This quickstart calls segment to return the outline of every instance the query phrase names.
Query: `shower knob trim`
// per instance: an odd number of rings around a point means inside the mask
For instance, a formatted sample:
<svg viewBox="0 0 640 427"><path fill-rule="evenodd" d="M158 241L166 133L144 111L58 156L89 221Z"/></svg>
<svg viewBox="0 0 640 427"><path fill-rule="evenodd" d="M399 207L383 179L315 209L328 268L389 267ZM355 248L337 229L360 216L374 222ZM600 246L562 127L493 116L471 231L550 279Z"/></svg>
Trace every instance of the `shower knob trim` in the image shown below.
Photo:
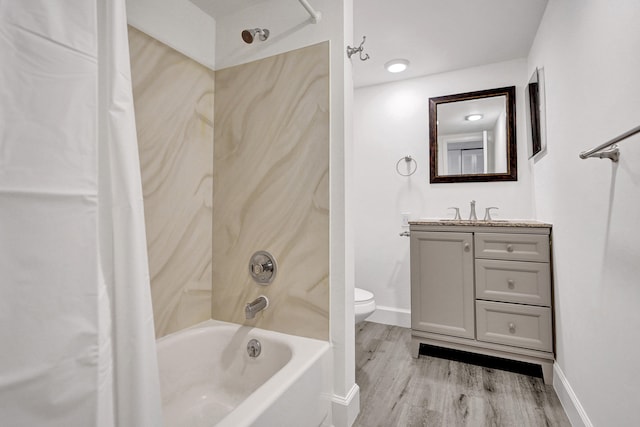
<svg viewBox="0 0 640 427"><path fill-rule="evenodd" d="M257 251L252 256L249 262L249 272L254 281L261 285L268 285L274 280L277 270L277 265L274 257L269 252L263 251Z"/></svg>

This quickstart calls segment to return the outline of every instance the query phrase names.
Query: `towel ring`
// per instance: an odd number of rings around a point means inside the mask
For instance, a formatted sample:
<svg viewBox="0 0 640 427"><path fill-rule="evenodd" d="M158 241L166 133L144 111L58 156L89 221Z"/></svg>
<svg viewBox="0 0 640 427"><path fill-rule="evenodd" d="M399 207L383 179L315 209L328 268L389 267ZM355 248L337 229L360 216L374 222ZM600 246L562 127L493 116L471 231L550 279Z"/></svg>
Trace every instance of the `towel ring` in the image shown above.
<svg viewBox="0 0 640 427"><path fill-rule="evenodd" d="M416 160L414 159L409 155L402 158L397 161L396 166L396 170L399 175L404 176L410 176L414 174L417 170L418 165L417 164ZM405 162L407 166L407 173L404 173L400 171L400 165L402 161L406 161Z"/></svg>

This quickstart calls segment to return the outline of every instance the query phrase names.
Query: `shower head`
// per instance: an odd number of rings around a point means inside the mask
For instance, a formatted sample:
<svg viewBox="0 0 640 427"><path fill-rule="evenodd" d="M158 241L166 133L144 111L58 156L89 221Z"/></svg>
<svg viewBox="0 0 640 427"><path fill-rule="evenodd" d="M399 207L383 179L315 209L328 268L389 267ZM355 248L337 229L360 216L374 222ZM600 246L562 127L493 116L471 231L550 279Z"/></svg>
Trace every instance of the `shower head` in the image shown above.
<svg viewBox="0 0 640 427"><path fill-rule="evenodd" d="M257 33L259 40L264 41L269 37L269 29L264 29L256 28L249 30L242 30L242 38L246 44L251 44L253 41Z"/></svg>

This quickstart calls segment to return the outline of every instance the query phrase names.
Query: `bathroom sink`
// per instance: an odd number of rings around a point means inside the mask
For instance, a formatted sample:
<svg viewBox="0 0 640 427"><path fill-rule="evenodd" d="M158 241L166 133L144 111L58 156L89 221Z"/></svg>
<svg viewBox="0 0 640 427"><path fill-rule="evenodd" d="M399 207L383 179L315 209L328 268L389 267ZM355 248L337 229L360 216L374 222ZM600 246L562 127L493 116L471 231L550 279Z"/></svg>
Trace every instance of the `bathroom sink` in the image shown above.
<svg viewBox="0 0 640 427"><path fill-rule="evenodd" d="M479 220L453 219L425 218L409 222L412 225L458 225L465 226L463 225L472 226L500 226L519 227L523 226L532 227L547 227L551 224L548 224L533 220L513 220L501 219Z"/></svg>
<svg viewBox="0 0 640 427"><path fill-rule="evenodd" d="M421 219L413 221L410 221L410 225L476 225L480 223L479 221L475 221L456 219L449 219L429 218L431 219L424 218L426 219Z"/></svg>
<svg viewBox="0 0 640 427"><path fill-rule="evenodd" d="M473 224L478 225L505 224L515 222L519 222L521 221L501 220L497 220L493 219L489 220L467 220L461 219L463 220L449 219L440 219L433 222L438 222L450 224Z"/></svg>

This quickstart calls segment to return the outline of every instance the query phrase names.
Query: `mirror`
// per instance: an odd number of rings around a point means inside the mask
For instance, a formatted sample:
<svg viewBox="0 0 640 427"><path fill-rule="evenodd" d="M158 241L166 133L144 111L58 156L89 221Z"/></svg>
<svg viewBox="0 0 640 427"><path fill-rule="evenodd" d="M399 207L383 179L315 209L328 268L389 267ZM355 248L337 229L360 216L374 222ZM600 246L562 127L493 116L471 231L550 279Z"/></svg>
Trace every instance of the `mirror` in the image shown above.
<svg viewBox="0 0 640 427"><path fill-rule="evenodd" d="M515 125L515 86L502 88L494 89L430 98L429 103L430 129L430 183L505 181L517 181L517 159Z"/></svg>
<svg viewBox="0 0 640 427"><path fill-rule="evenodd" d="M544 102L544 78L543 69L537 67L529 81L525 95L527 111L527 131L529 139L528 150L529 158L535 157L546 149L544 122L545 117Z"/></svg>

